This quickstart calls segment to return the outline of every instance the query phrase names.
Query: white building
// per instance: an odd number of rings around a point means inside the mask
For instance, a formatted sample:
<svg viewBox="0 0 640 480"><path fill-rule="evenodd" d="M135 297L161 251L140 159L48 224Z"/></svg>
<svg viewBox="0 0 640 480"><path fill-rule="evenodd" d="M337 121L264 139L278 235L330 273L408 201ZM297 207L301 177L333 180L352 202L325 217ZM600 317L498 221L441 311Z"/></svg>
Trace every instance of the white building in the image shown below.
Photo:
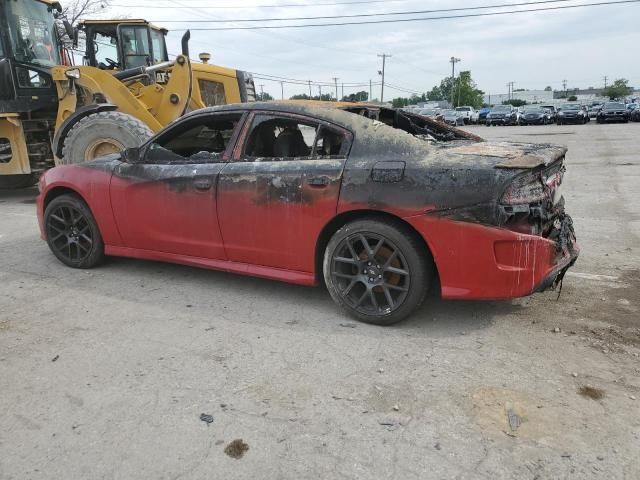
<svg viewBox="0 0 640 480"><path fill-rule="evenodd" d="M513 91L510 97L508 93L492 94L484 94L483 99L484 103L491 105L498 105L510 99L516 99L525 101L528 103L553 103L554 95L554 91L538 90L526 90L522 91Z"/></svg>

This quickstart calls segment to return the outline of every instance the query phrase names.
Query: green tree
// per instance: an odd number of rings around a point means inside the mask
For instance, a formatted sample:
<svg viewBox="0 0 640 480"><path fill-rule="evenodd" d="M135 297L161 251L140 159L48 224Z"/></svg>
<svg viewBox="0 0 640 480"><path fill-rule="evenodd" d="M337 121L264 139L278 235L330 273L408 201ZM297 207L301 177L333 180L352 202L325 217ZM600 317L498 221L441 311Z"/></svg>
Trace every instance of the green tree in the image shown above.
<svg viewBox="0 0 640 480"><path fill-rule="evenodd" d="M342 101L349 102L364 102L368 101L368 92L364 91L361 91L347 95L345 95L342 99Z"/></svg>
<svg viewBox="0 0 640 480"><path fill-rule="evenodd" d="M259 97L260 101L270 101L274 100L274 97L267 92L263 92L259 94Z"/></svg>
<svg viewBox="0 0 640 480"><path fill-rule="evenodd" d="M550 86L546 86L548 87L545 87L544 91L553 91L552 87Z"/></svg>
<svg viewBox="0 0 640 480"><path fill-rule="evenodd" d="M478 89L476 84L472 79L470 71L461 71L454 88L453 97L453 106L468 105L478 108L482 105L484 92L482 90Z"/></svg>
<svg viewBox="0 0 640 480"><path fill-rule="evenodd" d="M576 95L571 95L567 100L571 102L577 101L578 99Z"/></svg>
<svg viewBox="0 0 640 480"><path fill-rule="evenodd" d="M616 79L604 92L605 96L607 96L611 99L616 99L625 97L630 94L634 90L628 86L628 79Z"/></svg>
<svg viewBox="0 0 640 480"><path fill-rule="evenodd" d="M511 105L515 107L519 107L522 106L527 105L527 102L525 100L515 99L511 99L503 102L502 101L503 105Z"/></svg>
<svg viewBox="0 0 640 480"><path fill-rule="evenodd" d="M310 97L309 95L305 94L297 94L290 97L291 100L314 100L331 101L333 100L331 96L332 95L328 93L326 94L322 94L321 98L318 96L314 96Z"/></svg>
<svg viewBox="0 0 640 480"><path fill-rule="evenodd" d="M427 93L426 97L430 100L438 100L453 101L453 106L468 105L477 108L481 107L483 103L483 96L484 92L477 87L471 76L471 71L462 71L457 78L446 77L441 81L439 86L435 86Z"/></svg>

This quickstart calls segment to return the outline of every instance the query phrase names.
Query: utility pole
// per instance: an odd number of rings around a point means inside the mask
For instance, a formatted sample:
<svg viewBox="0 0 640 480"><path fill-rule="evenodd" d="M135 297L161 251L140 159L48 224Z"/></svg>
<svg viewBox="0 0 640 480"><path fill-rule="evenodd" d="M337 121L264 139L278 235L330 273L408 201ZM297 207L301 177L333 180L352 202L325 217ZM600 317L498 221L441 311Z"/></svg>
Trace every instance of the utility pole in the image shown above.
<svg viewBox="0 0 640 480"><path fill-rule="evenodd" d="M264 84L259 84L261 92L260 100L263 101L264 101L264 94L263 90Z"/></svg>
<svg viewBox="0 0 640 480"><path fill-rule="evenodd" d="M332 77L332 80L333 78L335 84L335 88L336 102L338 101L338 87L337 80L340 78L336 77Z"/></svg>
<svg viewBox="0 0 640 480"><path fill-rule="evenodd" d="M608 77L606 76L603 77L604 83L604 87L606 91L607 88L607 83Z"/></svg>
<svg viewBox="0 0 640 480"><path fill-rule="evenodd" d="M309 96L311 100L312 95L311 82L311 80L308 80L309 92Z"/></svg>
<svg viewBox="0 0 640 480"><path fill-rule="evenodd" d="M318 85L319 93L319 100L322 100L322 94L321 85Z"/></svg>
<svg viewBox="0 0 640 480"><path fill-rule="evenodd" d="M284 92L283 85L283 81L280 81L281 87L281 98L284 99Z"/></svg>
<svg viewBox="0 0 640 480"><path fill-rule="evenodd" d="M369 83L370 85L369 92L369 96L368 101L372 101L372 81L371 78Z"/></svg>
<svg viewBox="0 0 640 480"><path fill-rule="evenodd" d="M567 96L567 80L566 79L562 80L562 81L564 93L565 99Z"/></svg>
<svg viewBox="0 0 640 480"><path fill-rule="evenodd" d="M515 82L512 81L507 83L508 91L508 100L512 100L513 94L513 87Z"/></svg>
<svg viewBox="0 0 640 480"><path fill-rule="evenodd" d="M454 91L455 91L454 87L455 77L455 64L461 61L461 59L453 56L450 58L450 62L452 65L452 70L451 97L451 104L453 107L454 99Z"/></svg>
<svg viewBox="0 0 640 480"><path fill-rule="evenodd" d="M393 55L382 53L384 54L378 54L377 56L382 58L382 71L378 73L380 73L382 77L381 90L381 95L380 102L383 103L384 99L384 92L385 74L385 70L386 58L391 58L392 56Z"/></svg>
<svg viewBox="0 0 640 480"><path fill-rule="evenodd" d="M344 97L344 82L342 82L341 87L341 99L345 98Z"/></svg>

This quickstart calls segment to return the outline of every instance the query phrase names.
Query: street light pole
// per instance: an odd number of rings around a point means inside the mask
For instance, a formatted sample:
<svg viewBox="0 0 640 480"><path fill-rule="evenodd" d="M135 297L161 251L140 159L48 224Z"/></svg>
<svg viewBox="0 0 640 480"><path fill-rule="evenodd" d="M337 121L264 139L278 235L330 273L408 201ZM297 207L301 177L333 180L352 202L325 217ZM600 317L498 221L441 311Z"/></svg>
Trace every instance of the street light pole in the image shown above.
<svg viewBox="0 0 640 480"><path fill-rule="evenodd" d="M340 78L336 77L332 77L333 81L334 80L335 85L335 89L336 103L338 100L338 87L337 80Z"/></svg>
<svg viewBox="0 0 640 480"><path fill-rule="evenodd" d="M454 94L455 90L454 86L455 80L455 64L461 61L461 59L453 56L450 58L450 62L452 65L452 69L451 96L451 104L453 107L454 99Z"/></svg>

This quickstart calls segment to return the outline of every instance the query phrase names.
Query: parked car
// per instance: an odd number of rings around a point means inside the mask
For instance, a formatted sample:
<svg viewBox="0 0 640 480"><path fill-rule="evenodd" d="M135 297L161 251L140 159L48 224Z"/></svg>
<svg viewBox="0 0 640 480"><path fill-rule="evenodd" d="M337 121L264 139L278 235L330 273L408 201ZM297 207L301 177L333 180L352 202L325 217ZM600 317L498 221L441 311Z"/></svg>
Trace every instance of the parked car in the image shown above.
<svg viewBox="0 0 640 480"><path fill-rule="evenodd" d="M442 119L442 115L441 110L437 109L421 109L417 111L418 114L434 119Z"/></svg>
<svg viewBox="0 0 640 480"><path fill-rule="evenodd" d="M442 120L446 123L450 125L457 126L462 126L465 124L464 117L458 111L451 109L446 110L442 111Z"/></svg>
<svg viewBox="0 0 640 480"><path fill-rule="evenodd" d="M551 118L552 122L550 123L554 123L557 121L557 117L558 111L555 105L541 105L541 107L549 111Z"/></svg>
<svg viewBox="0 0 640 480"><path fill-rule="evenodd" d="M477 124L479 115L477 111L473 107L469 106L460 106L455 109L459 114L463 118L464 124Z"/></svg>
<svg viewBox="0 0 640 480"><path fill-rule="evenodd" d="M480 109L478 113L478 123L484 123L486 122L486 118L491 109L487 107L484 107Z"/></svg>
<svg viewBox="0 0 640 480"><path fill-rule="evenodd" d="M589 117L594 119L598 117L597 116L602 107L602 104L592 104L589 109Z"/></svg>
<svg viewBox="0 0 640 480"><path fill-rule="evenodd" d="M517 114L516 110L513 106L509 105L498 105L493 107L491 111L487 116L485 122L487 126L498 125L517 125Z"/></svg>
<svg viewBox="0 0 640 480"><path fill-rule="evenodd" d="M630 115L624 103L618 102L606 102L603 106L599 112L597 118L597 123L605 123L610 121L628 123Z"/></svg>
<svg viewBox="0 0 640 480"><path fill-rule="evenodd" d="M97 266L106 254L177 263L308 285L324 283L335 302L359 320L376 324L393 324L413 312L422 302L430 286L438 285L443 299L509 299L556 287L579 255L571 220L558 189L563 181L565 146L482 142L467 135L445 143L422 139L359 114L299 104L267 102L205 108L189 113L156 134L142 146L83 163L56 167L45 172L40 179L37 212L41 235L60 262L77 269ZM393 116L413 115L392 110Z"/></svg>
<svg viewBox="0 0 640 480"><path fill-rule="evenodd" d="M528 105L524 107L524 112L520 120L520 125L546 125L552 123L551 116L548 110L541 107L537 105Z"/></svg>
<svg viewBox="0 0 640 480"><path fill-rule="evenodd" d="M636 103L630 104L636 106L630 110L630 116L629 118L631 121L638 122L640 121L640 104Z"/></svg>
<svg viewBox="0 0 640 480"><path fill-rule="evenodd" d="M589 121L589 116L586 110L582 105L574 103L567 103L561 105L558 110L557 117L557 121L558 125L570 123L575 123L584 124Z"/></svg>

